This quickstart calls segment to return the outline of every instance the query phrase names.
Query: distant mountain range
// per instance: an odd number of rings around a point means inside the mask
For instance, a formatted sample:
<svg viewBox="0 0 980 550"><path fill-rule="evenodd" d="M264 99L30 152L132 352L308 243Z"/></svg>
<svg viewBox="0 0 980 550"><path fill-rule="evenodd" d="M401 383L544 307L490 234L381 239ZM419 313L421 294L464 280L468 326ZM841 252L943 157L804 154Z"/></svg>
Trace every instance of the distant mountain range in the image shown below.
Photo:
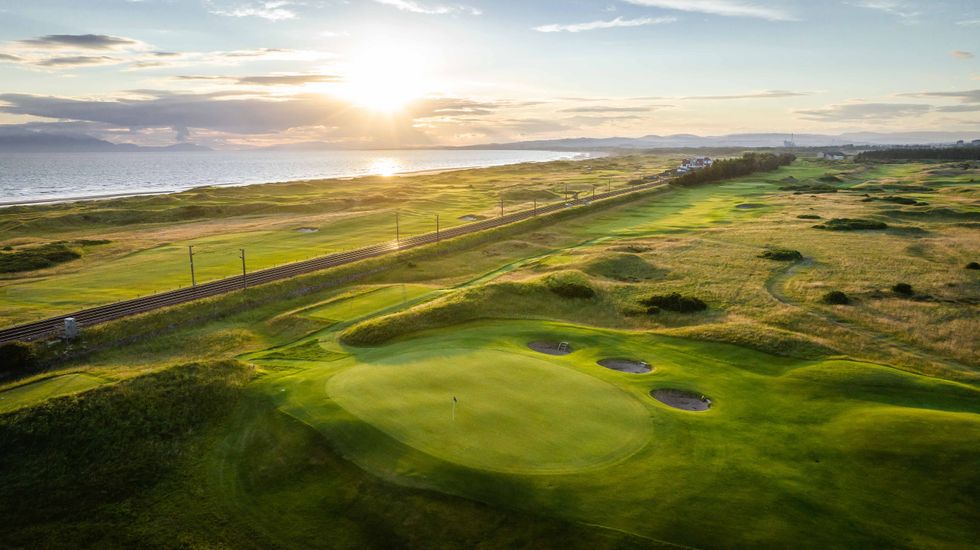
<svg viewBox="0 0 980 550"><path fill-rule="evenodd" d="M832 135L816 134L749 133L714 136L700 136L691 134L649 135L640 137L572 138L483 144L459 147L428 146L411 148L443 149L552 150L587 151L593 150L634 149L718 148L725 147L783 147L786 141L792 141L797 147L840 147L844 146L953 144L959 140L971 141L980 138L980 132L920 132L886 133L863 132ZM208 147L187 143L156 147L114 143L79 133L62 133L27 131L6 131L0 125L0 152L125 152L212 151ZM266 151L341 150L358 148L352 145L321 142L303 142L274 145L257 149Z"/></svg>
<svg viewBox="0 0 980 550"><path fill-rule="evenodd" d="M834 135L812 134L750 133L715 136L701 136L690 134L678 134L663 136L651 135L635 138L622 137L600 138L575 138L486 144L462 147L466 149L536 149L579 150L612 149L693 148L722 147L782 147L787 140L800 147L838 147L850 144L857 145L904 145L956 143L959 139L969 141L980 138L980 132L921 132L887 133L861 132Z"/></svg>
<svg viewBox="0 0 980 550"><path fill-rule="evenodd" d="M210 148L188 143L180 143L168 146L155 147L143 146L132 144L118 144L81 134L44 133L40 132L18 132L16 133L0 133L0 152L138 152L183 151L210 151Z"/></svg>

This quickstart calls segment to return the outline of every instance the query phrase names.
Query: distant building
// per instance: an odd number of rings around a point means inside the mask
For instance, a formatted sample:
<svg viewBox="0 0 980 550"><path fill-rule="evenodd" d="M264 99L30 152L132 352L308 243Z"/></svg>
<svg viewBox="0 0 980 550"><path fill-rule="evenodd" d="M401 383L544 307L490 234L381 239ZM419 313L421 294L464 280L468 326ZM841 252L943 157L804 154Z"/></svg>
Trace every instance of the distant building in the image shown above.
<svg viewBox="0 0 980 550"><path fill-rule="evenodd" d="M796 147L796 143L794 141L790 140L784 140L783 143L783 147L788 148L792 148Z"/></svg>
<svg viewBox="0 0 980 550"><path fill-rule="evenodd" d="M684 159L677 171L680 173L686 173L710 166L713 164L713 160L708 157L697 157L693 159Z"/></svg>
<svg viewBox="0 0 980 550"><path fill-rule="evenodd" d="M826 152L827 151L819 153L819 158L830 160L844 160L847 156L843 153L838 151L834 151Z"/></svg>

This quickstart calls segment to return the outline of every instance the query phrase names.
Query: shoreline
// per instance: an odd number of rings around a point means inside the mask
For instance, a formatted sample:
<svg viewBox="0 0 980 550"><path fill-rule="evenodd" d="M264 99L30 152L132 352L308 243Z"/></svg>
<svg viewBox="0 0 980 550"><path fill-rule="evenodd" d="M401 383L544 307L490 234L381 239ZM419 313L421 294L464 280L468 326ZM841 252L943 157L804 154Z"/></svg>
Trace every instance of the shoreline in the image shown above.
<svg viewBox="0 0 980 550"><path fill-rule="evenodd" d="M586 155L582 158L557 159L540 161L526 161L511 163L488 165L481 165L401 171L392 173L388 175L380 174L365 174L304 179L242 183L209 184L193 186L183 189L164 191L140 191L45 199L30 199L19 201L0 202L0 208L7 208L21 206L41 206L80 202L85 202L126 198L176 194L201 189L216 187L222 188L283 184L326 180L349 181L370 177L406 177L432 175L457 171L493 168L505 166L513 166L521 164L536 164L552 162L573 162L598 159L610 155L604 152L581 151L583 152L567 152L576 155ZM555 151L563 154L567 151Z"/></svg>

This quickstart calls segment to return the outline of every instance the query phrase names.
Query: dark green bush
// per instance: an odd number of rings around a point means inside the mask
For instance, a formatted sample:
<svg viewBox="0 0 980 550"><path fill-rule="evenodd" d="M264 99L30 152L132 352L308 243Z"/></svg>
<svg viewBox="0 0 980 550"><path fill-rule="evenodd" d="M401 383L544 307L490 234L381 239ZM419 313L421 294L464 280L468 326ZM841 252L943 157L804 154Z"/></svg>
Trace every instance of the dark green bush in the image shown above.
<svg viewBox="0 0 980 550"><path fill-rule="evenodd" d="M821 219L821 216L814 214L802 214L797 216L797 218L802 219L811 219L815 220L817 219Z"/></svg>
<svg viewBox="0 0 980 550"><path fill-rule="evenodd" d="M29 271L46 268L62 263L80 258L81 254L63 242L55 242L33 247L16 250L12 252L6 252L0 253L0 273L7 273Z"/></svg>
<svg viewBox="0 0 980 550"><path fill-rule="evenodd" d="M34 346L28 343L15 341L0 345L0 374L19 373L31 370L37 366L38 360Z"/></svg>
<svg viewBox="0 0 980 550"><path fill-rule="evenodd" d="M906 296L910 296L914 294L913 289L911 285L907 283L897 283L892 287L892 291L898 294Z"/></svg>
<svg viewBox="0 0 980 550"><path fill-rule="evenodd" d="M640 301L641 304L648 307L648 313L658 313L661 309L675 312L688 313L706 310L708 307L705 302L695 297L685 296L675 292L667 295L655 295Z"/></svg>
<svg viewBox="0 0 980 550"><path fill-rule="evenodd" d="M832 174L826 174L818 179L820 181L830 183L838 183L844 181L839 177Z"/></svg>
<svg viewBox="0 0 980 550"><path fill-rule="evenodd" d="M846 294L841 291L834 290L827 293L821 298L824 303L835 305L846 305L850 303L850 299Z"/></svg>
<svg viewBox="0 0 980 550"><path fill-rule="evenodd" d="M980 263L976 262L969 262L965 267L966 269L975 270L980 270Z"/></svg>
<svg viewBox="0 0 980 550"><path fill-rule="evenodd" d="M844 218L835 218L821 224L815 225L814 228L828 230L839 231L862 230L870 230L885 229L889 226L882 222L872 220Z"/></svg>
<svg viewBox="0 0 980 550"><path fill-rule="evenodd" d="M778 261L795 261L802 260L803 256L799 251L786 249L771 249L763 252L757 257Z"/></svg>
<svg viewBox="0 0 980 550"><path fill-rule="evenodd" d="M546 287L552 292L564 298L575 299L588 299L593 298L596 294L593 288L591 287L587 278L575 272L557 273L546 278L545 283Z"/></svg>

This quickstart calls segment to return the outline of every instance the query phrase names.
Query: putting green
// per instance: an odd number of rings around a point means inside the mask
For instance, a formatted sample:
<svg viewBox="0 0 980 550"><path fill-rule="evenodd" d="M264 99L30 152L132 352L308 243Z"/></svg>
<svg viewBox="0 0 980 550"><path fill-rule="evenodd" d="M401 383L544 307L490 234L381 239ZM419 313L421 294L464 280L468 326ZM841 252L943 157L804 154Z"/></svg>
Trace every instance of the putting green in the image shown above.
<svg viewBox="0 0 980 550"><path fill-rule="evenodd" d="M333 400L353 414L405 444L439 458L473 468L514 473L562 473L606 465L629 456L642 448L653 434L647 410L634 397L608 383L559 364L517 353L493 350L442 349L437 355L430 352L402 355L385 362L360 364L331 378L327 390ZM460 399L453 419L453 397Z"/></svg>

